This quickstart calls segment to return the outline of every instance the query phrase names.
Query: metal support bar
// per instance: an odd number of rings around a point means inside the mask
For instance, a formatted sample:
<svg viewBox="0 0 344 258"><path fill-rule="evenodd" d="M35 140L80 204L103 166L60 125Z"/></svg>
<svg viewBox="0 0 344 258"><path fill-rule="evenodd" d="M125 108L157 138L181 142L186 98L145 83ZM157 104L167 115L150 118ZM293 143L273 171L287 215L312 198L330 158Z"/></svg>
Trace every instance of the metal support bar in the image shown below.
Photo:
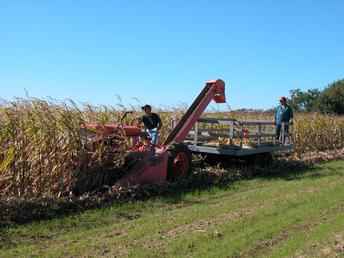
<svg viewBox="0 0 344 258"><path fill-rule="evenodd" d="M232 120L229 125L229 134L230 144L233 144L234 134L234 123Z"/></svg>
<svg viewBox="0 0 344 258"><path fill-rule="evenodd" d="M196 146L198 142L198 135L199 131L198 133L199 126L198 128L198 122L195 123L195 127L194 142L195 147Z"/></svg>
<svg viewBox="0 0 344 258"><path fill-rule="evenodd" d="M259 146L261 143L261 135L262 131L261 124L259 124L258 127L258 137L257 142Z"/></svg>
<svg viewBox="0 0 344 258"><path fill-rule="evenodd" d="M241 125L241 129L240 140L240 146L242 149L243 145L243 141L244 129L243 125Z"/></svg>

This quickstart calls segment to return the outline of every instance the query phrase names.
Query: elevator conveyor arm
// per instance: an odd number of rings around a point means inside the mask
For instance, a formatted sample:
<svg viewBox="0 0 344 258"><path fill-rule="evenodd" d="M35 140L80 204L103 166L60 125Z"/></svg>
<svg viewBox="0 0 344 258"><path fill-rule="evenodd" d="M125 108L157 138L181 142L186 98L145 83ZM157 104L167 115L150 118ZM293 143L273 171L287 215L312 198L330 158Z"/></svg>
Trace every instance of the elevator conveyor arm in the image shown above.
<svg viewBox="0 0 344 258"><path fill-rule="evenodd" d="M205 110L211 101L213 100L217 103L226 103L225 92L225 84L223 80L218 79L214 81L208 81L204 88L181 119L169 135L163 145L168 145L175 142L179 143L184 141L189 132Z"/></svg>

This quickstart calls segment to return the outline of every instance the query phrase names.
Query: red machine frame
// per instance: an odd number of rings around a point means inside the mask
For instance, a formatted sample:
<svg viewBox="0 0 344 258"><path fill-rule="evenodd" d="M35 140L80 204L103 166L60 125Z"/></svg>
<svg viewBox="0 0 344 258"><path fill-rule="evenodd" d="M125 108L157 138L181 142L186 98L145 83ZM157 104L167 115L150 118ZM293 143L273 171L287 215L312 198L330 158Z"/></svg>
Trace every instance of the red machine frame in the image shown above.
<svg viewBox="0 0 344 258"><path fill-rule="evenodd" d="M170 147L175 144L182 144L189 132L205 110L211 101L213 100L217 103L225 103L225 82L219 79L218 80L208 81L202 91L169 135L163 145L159 146L155 146L154 155L149 151L145 151L143 159L134 166L129 173L117 182L117 185L123 186L137 184L156 184L163 183L168 178L169 154ZM173 178L184 176L191 167L191 164L188 155L187 150L177 153L170 162L172 167Z"/></svg>
<svg viewBox="0 0 344 258"><path fill-rule="evenodd" d="M156 146L149 145L149 141L142 142L134 145L129 154L133 156L140 157L130 169L116 184L117 187L141 184L159 184L164 182L168 179L175 178L186 175L191 168L191 152L183 143L189 132L213 99L217 103L225 103L226 99L225 94L225 82L220 79L206 82L205 86L201 92L168 136L166 140L162 145ZM104 135L111 134L120 127L114 124L103 125L93 124L89 124L85 127L94 129ZM131 126L121 126L127 136L136 139L142 135L140 128ZM132 141L136 143L137 140Z"/></svg>

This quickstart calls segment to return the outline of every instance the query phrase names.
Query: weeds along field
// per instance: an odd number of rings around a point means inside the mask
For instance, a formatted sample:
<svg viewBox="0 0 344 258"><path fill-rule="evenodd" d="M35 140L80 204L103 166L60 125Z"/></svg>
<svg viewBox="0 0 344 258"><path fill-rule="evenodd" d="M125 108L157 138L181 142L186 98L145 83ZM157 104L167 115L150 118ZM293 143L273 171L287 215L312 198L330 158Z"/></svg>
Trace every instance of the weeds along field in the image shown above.
<svg viewBox="0 0 344 258"><path fill-rule="evenodd" d="M120 121L123 111L113 107L101 106L96 107L88 105L80 106L71 101L67 102L61 102L36 99L19 99L4 103L0 107L0 197L39 197L52 196L57 197L70 192L75 185L77 179L81 177L85 178L84 184L90 184L97 181L97 172L105 168L117 170L123 164L128 144L123 132L119 131L115 141L119 151L110 155L106 145L100 144L95 151L90 154L87 148L87 140L81 128L86 122L96 122L103 123ZM301 158L305 153L318 151L339 150L344 148L344 118L317 114L297 114L294 124L293 136L295 145L295 155ZM208 116L222 117L241 119L256 119L271 120L274 114L260 113L249 113L227 112L206 114ZM161 139L165 138L172 127L171 119L178 119L183 114L183 110L176 108L176 110L159 112L162 118L164 125L161 132ZM124 122L129 124L133 122L132 117L127 117ZM86 176L91 172L93 176Z"/></svg>

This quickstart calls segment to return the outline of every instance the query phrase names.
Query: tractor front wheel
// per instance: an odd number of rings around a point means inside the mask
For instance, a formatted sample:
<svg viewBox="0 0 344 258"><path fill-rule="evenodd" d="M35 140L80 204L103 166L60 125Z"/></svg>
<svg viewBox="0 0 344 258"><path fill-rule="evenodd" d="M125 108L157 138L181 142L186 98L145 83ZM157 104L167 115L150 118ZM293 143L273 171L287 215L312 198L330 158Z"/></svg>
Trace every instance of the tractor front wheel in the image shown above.
<svg viewBox="0 0 344 258"><path fill-rule="evenodd" d="M192 154L191 152L185 144L179 143L175 143L170 146L168 150L168 173L167 178L169 181L173 181L179 178L188 176L191 172L192 168Z"/></svg>

